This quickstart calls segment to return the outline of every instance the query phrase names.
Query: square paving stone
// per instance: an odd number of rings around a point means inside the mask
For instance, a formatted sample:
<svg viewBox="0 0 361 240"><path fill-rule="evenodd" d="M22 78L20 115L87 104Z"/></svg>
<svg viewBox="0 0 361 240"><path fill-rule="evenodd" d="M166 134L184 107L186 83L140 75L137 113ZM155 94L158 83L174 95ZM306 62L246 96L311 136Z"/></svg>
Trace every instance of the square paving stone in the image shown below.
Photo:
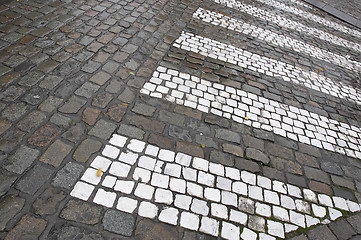
<svg viewBox="0 0 361 240"><path fill-rule="evenodd" d="M75 96L72 96L63 106L59 108L59 111L63 113L77 113L85 104L86 102L87 101Z"/></svg>
<svg viewBox="0 0 361 240"><path fill-rule="evenodd" d="M9 232L5 238L6 240L15 239L26 239L30 237L28 236L32 236L36 240L42 233L45 229L47 223L45 220L28 215L24 215L21 219L13 229Z"/></svg>
<svg viewBox="0 0 361 240"><path fill-rule="evenodd" d="M60 129L56 127L54 127L48 124L45 125L41 127L32 134L28 139L28 143L35 146L41 147L46 146L60 133Z"/></svg>
<svg viewBox="0 0 361 240"><path fill-rule="evenodd" d="M4 164L3 167L4 168L10 172L20 174L24 173L27 168L30 167L39 154L39 151L35 149L30 148L24 145L21 145L16 151L13 155L10 156Z"/></svg>
<svg viewBox="0 0 361 240"><path fill-rule="evenodd" d="M66 239L70 240L75 239L86 239L103 240L104 238L99 234L91 231L87 228L82 228L73 226L69 226L68 222L62 225L63 226L58 226L58 224L53 228L52 229L48 237L50 239Z"/></svg>
<svg viewBox="0 0 361 240"><path fill-rule="evenodd" d="M24 205L25 201L25 199L18 197L14 195L9 195L0 201L0 212L1 216L0 221L0 231L6 230L5 229L6 225L17 213L21 211Z"/></svg>
<svg viewBox="0 0 361 240"><path fill-rule="evenodd" d="M116 127L116 125L112 123L108 122L104 120L100 119L95 125L89 132L89 135L92 135L100 138L105 140L109 138L110 138L111 134L115 131Z"/></svg>
<svg viewBox="0 0 361 240"><path fill-rule="evenodd" d="M36 165L28 172L27 172L25 176L23 176L16 186L16 188L23 192L33 195L37 190L43 186L46 181L48 181L53 171L40 165Z"/></svg>
<svg viewBox="0 0 361 240"><path fill-rule="evenodd" d="M35 213L39 215L49 215L54 214L57 212L57 208L58 204L68 195L66 193L58 189L52 188L48 188L37 198L32 206Z"/></svg>
<svg viewBox="0 0 361 240"><path fill-rule="evenodd" d="M92 204L91 204L81 201L70 200L60 214L60 217L64 219L91 225L96 224L99 222L101 215L102 211L102 207Z"/></svg>
<svg viewBox="0 0 361 240"><path fill-rule="evenodd" d="M49 147L44 154L40 157L39 161L49 164L55 167L58 167L63 162L64 158L68 155L72 148L73 147L67 144L58 139L51 145Z"/></svg>
<svg viewBox="0 0 361 240"><path fill-rule="evenodd" d="M101 146L102 146L101 142L93 140L94 139L85 139L78 147L75 151L73 155L73 157L76 161L81 162L86 162L92 154L100 150Z"/></svg>
<svg viewBox="0 0 361 240"><path fill-rule="evenodd" d="M126 236L131 236L134 229L134 226L135 220L133 216L129 214L118 211L112 210L107 210L102 221L102 224L105 230L119 234Z"/></svg>
<svg viewBox="0 0 361 240"><path fill-rule="evenodd" d="M58 171L55 177L52 182L52 186L64 188L70 190L75 184L77 180L80 176L84 168L83 166L77 163L72 162L68 162L62 169Z"/></svg>

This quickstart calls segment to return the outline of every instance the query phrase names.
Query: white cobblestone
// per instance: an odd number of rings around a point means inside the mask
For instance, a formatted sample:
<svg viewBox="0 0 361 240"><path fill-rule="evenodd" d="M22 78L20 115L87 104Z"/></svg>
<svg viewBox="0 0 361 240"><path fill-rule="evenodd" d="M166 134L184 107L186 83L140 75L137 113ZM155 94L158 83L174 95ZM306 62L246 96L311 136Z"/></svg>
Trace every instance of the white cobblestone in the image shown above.
<svg viewBox="0 0 361 240"><path fill-rule="evenodd" d="M212 216L224 219L228 219L228 211L226 206L219 204L215 203L211 203L211 214Z"/></svg>
<svg viewBox="0 0 361 240"><path fill-rule="evenodd" d="M78 181L75 185L71 193L69 194L72 196L81 199L85 201L87 201L95 188L94 186L80 181Z"/></svg>
<svg viewBox="0 0 361 240"><path fill-rule="evenodd" d="M136 154L132 152L128 151L130 152L122 152L119 157L119 160L123 162L127 163L131 165L133 165L136 161L138 157L138 154Z"/></svg>
<svg viewBox="0 0 361 240"><path fill-rule="evenodd" d="M199 219L198 215L191 213L187 212L183 212L181 213L180 226L181 226L188 229L197 231L199 227Z"/></svg>
<svg viewBox="0 0 361 240"><path fill-rule="evenodd" d="M90 165L92 167L96 169L100 169L99 168L104 172L106 172L108 169L112 162L108 159L101 156L97 156Z"/></svg>
<svg viewBox="0 0 361 240"><path fill-rule="evenodd" d="M138 139L131 139L130 142L127 147L129 150L140 153L141 152L143 151L145 146L145 142L137 140Z"/></svg>
<svg viewBox="0 0 361 240"><path fill-rule="evenodd" d="M151 176L151 172L148 170L142 168L136 167L138 168L135 168L133 175L133 179L137 181L143 182L144 183L148 183L150 180Z"/></svg>
<svg viewBox="0 0 361 240"><path fill-rule="evenodd" d="M141 202L139 207L138 214L143 217L151 218L151 219L156 217L158 214L158 207L155 205L151 203L143 201L144 202Z"/></svg>
<svg viewBox="0 0 361 240"><path fill-rule="evenodd" d="M139 183L136 188L134 195L139 197L145 199L149 200L152 199L154 191L154 187L148 185L142 184L144 183Z"/></svg>
<svg viewBox="0 0 361 240"><path fill-rule="evenodd" d="M194 198L191 205L191 210L192 212L206 216L207 216L209 211L209 207L207 206L207 202L205 201Z"/></svg>
<svg viewBox="0 0 361 240"><path fill-rule="evenodd" d="M226 239L233 240L239 240L240 232L240 228L230 223L222 221L222 227L221 236Z"/></svg>
<svg viewBox="0 0 361 240"><path fill-rule="evenodd" d="M108 175L108 176L105 177L102 183L102 186L110 188L113 188L116 182L117 178Z"/></svg>
<svg viewBox="0 0 361 240"><path fill-rule="evenodd" d="M265 204L264 204L257 202L255 205L255 207L256 213L262 216L267 217L271 217L271 207L269 205Z"/></svg>
<svg viewBox="0 0 361 240"><path fill-rule="evenodd" d="M113 207L115 199L116 199L116 193L103 190L104 189L98 189L98 190L93 200L95 204L96 203L110 208Z"/></svg>
<svg viewBox="0 0 361 240"><path fill-rule="evenodd" d="M346 200L344 198L333 196L335 197L332 197L335 207L336 208L347 211L349 211L349 210Z"/></svg>
<svg viewBox="0 0 361 240"><path fill-rule="evenodd" d="M201 220L201 225L199 229L199 231L200 231L207 234L214 236L218 236L219 230L219 222L216 220L211 218L205 217L203 216Z"/></svg>
<svg viewBox="0 0 361 240"><path fill-rule="evenodd" d="M289 222L289 217L288 210L287 210L284 208L277 206L273 206L272 209L273 212L273 216L277 219L284 221Z"/></svg>
<svg viewBox="0 0 361 240"><path fill-rule="evenodd" d="M129 165L118 162L113 162L110 168L109 172L114 175L120 177L127 177L131 168Z"/></svg>
<svg viewBox="0 0 361 240"><path fill-rule="evenodd" d="M220 202L221 198L221 194L219 189L212 188L208 188L208 187L204 189L204 197L209 200L216 202Z"/></svg>
<svg viewBox="0 0 361 240"><path fill-rule="evenodd" d="M156 173L154 173L152 174L151 185L158 187L165 188L165 189L168 188L169 182L169 176L167 176L162 174Z"/></svg>
<svg viewBox="0 0 361 240"><path fill-rule="evenodd" d="M342 216L342 213L339 211L333 208L328 207L330 208L328 208L330 220L334 221L335 220Z"/></svg>
<svg viewBox="0 0 361 240"><path fill-rule="evenodd" d="M170 208L165 208L162 210L161 211L158 218L160 222L161 221L172 225L176 225L177 224L179 211L175 208L168 207Z"/></svg>
<svg viewBox="0 0 361 240"><path fill-rule="evenodd" d="M110 145L106 145L102 152L102 156L103 155L112 159L113 159L117 158L120 152L120 149L119 149L115 147Z"/></svg>
<svg viewBox="0 0 361 240"><path fill-rule="evenodd" d="M133 190L134 186L135 185L133 181L119 180L117 180L115 186L114 185L114 190L119 191L126 194L130 194Z"/></svg>
<svg viewBox="0 0 361 240"><path fill-rule="evenodd" d="M138 204L138 201L131 198L125 197L120 197L118 200L118 202L116 208L119 210L129 213L133 213L136 208Z"/></svg>
<svg viewBox="0 0 361 240"><path fill-rule="evenodd" d="M271 220L267 220L267 224L268 234L278 237L283 238L285 237L284 232L284 227L282 223L276 222Z"/></svg>
<svg viewBox="0 0 361 240"><path fill-rule="evenodd" d="M251 230L247 228L243 228L242 235L241 233L241 238L244 240L256 240L257 238L257 234Z"/></svg>
<svg viewBox="0 0 361 240"><path fill-rule="evenodd" d="M115 146L120 147L124 147L125 144L127 140L127 137L121 136L122 135L113 134L110 140L109 139L109 143Z"/></svg>
<svg viewBox="0 0 361 240"><path fill-rule="evenodd" d="M97 176L97 170L92 168L88 168L84 173L82 177L81 176L81 180L82 180L88 183L96 185L100 182L101 178Z"/></svg>

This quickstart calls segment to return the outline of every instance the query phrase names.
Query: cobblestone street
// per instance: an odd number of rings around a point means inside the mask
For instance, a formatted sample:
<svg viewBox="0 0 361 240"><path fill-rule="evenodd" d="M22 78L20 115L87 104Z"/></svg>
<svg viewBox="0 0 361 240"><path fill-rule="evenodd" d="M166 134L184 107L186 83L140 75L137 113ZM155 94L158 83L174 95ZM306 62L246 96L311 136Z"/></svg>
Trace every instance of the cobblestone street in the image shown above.
<svg viewBox="0 0 361 240"><path fill-rule="evenodd" d="M216 239L271 240L282 239L305 240L361 239L361 27L360 3L356 1L276 0L97 0L0 0L0 239L128 239L145 240L158 239L177 240Z"/></svg>

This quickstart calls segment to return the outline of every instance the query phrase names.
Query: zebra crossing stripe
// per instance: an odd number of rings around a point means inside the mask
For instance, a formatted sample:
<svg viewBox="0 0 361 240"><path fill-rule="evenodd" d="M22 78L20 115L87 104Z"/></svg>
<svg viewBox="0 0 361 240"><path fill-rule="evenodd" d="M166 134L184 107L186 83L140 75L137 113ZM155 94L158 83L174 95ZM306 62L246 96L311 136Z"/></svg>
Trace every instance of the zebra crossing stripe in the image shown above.
<svg viewBox="0 0 361 240"><path fill-rule="evenodd" d="M259 40L268 42L275 45L282 47L286 47L290 48L296 52L306 54L324 61L332 63L353 71L357 71L361 72L361 63L347 59L345 57L311 45L295 39L261 28L251 24L245 23L240 20L226 16L222 14L200 8L193 14L193 18L198 19L213 25L219 26L258 38Z"/></svg>
<svg viewBox="0 0 361 240"><path fill-rule="evenodd" d="M360 211L360 204L340 197L331 197L324 194L318 194L309 189L299 187L274 180L242 170L211 162L205 159L191 156L183 153L160 148L142 141L114 134L100 155L95 158L71 191L70 195L85 201L90 201L108 208L115 208L121 211L160 221L169 224L227 239L243 239L248 240L284 238L286 233L323 223L328 223L342 216L344 211L349 212L355 212ZM103 174L96 175L100 168ZM256 228L253 221L257 221Z"/></svg>
<svg viewBox="0 0 361 240"><path fill-rule="evenodd" d="M291 20L266 10L263 10L253 6L245 4L235 0L213 0L214 2L225 6L248 14L252 16L260 18L260 19L274 23L282 27L297 31L303 34L318 38L324 41L340 46L347 48L354 51L361 52L361 45L344 39L323 31L317 29L312 27L309 27L296 21Z"/></svg>
<svg viewBox="0 0 361 240"><path fill-rule="evenodd" d="M274 0L255 0L257 1L264 4L274 7L283 11L291 13L298 16L312 21L318 25L321 24L327 27L333 28L333 29L353 36L361 39L361 32L343 25L337 23L329 20L327 20L321 17L294 7L289 6L281 2Z"/></svg>
<svg viewBox="0 0 361 240"><path fill-rule="evenodd" d="M178 48L197 53L201 55L234 64L244 68L270 76L279 77L288 82L292 82L339 98L343 98L356 103L361 104L361 98L359 91L340 82L335 82L328 78L319 74L309 71L300 69L290 64L266 57L238 48L237 47L204 37L185 32L183 32L173 45Z"/></svg>
<svg viewBox="0 0 361 240"><path fill-rule="evenodd" d="M352 157L361 159L361 129L302 109L284 104L238 89L218 83L214 83L176 70L159 66L155 72L149 82L145 83L140 92L149 96L159 98L195 109L203 112L210 113L233 120L236 122L269 131L281 136L320 148L339 153Z"/></svg>

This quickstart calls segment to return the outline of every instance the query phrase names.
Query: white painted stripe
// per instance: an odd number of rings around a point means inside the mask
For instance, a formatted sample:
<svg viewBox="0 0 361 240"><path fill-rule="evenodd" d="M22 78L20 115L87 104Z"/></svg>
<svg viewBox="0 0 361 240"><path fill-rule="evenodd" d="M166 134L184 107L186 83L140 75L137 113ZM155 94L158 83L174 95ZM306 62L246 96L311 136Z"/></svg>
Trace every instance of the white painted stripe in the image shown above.
<svg viewBox="0 0 361 240"><path fill-rule="evenodd" d="M254 25L249 24L237 19L226 16L222 14L199 8L193 15L194 18L199 19L203 21L214 25L219 26L245 34L250 35L257 38L262 41L265 41L278 46L290 48L296 52L303 53L319 59L325 61L335 64L353 71L357 71L361 72L361 63L347 59L342 56L314 46L298 40L258 27Z"/></svg>
<svg viewBox="0 0 361 240"><path fill-rule="evenodd" d="M212 0L215 2L248 14L270 22L272 22L280 26L293 30L297 31L303 34L318 38L324 41L326 41L336 45L348 48L361 53L361 45L336 36L320 30L312 27L307 26L298 22L294 21L273 13L269 11L263 10L253 6L245 4L235 0Z"/></svg>
<svg viewBox="0 0 361 240"><path fill-rule="evenodd" d="M290 0L290 2L295 4L309 9L313 9L313 7L307 4L297 0Z"/></svg>
<svg viewBox="0 0 361 240"><path fill-rule="evenodd" d="M302 109L284 104L231 87L218 83L214 83L185 73L181 73L173 69L169 69L159 66L148 83L146 83L141 90L141 93L149 95L153 97L160 98L204 112L210 113L230 119L242 124L248 125L266 130L287 138L334 152L361 159L361 129Z"/></svg>
<svg viewBox="0 0 361 240"><path fill-rule="evenodd" d="M146 218L157 219L162 222L183 227L192 230L228 239L254 239L258 237L268 235L267 239L284 238L286 233L294 230L332 221L342 216L342 211L355 212L360 210L360 204L340 197L332 197L278 181L274 180L242 170L213 163L205 159L190 156L186 154L159 148L141 141L114 134L100 156L95 158L71 192L71 196L129 213L135 213ZM252 225L248 221L251 215L256 215L260 221L261 228L258 233L249 229ZM101 176L96 175L99 169L103 170Z"/></svg>
<svg viewBox="0 0 361 240"><path fill-rule="evenodd" d="M343 25L327 20L326 19L311 13L301 10L301 9L289 6L281 2L273 0L255 0L262 3L263 3L281 10L287 12L294 14L298 16L312 21L316 24L319 25L321 24L327 27L329 27L341 32L360 38L361 38L361 32Z"/></svg>
<svg viewBox="0 0 361 240"><path fill-rule="evenodd" d="M361 104L361 95L358 90L348 86L346 86L341 82L335 82L328 78L319 74L298 68L297 68L292 65L253 53L236 47L203 37L183 32L173 45L174 46L185 50L194 52L209 57L237 65L244 68L270 76L280 77L285 81L299 84L312 89L318 91L340 98L344 98L351 101Z"/></svg>

